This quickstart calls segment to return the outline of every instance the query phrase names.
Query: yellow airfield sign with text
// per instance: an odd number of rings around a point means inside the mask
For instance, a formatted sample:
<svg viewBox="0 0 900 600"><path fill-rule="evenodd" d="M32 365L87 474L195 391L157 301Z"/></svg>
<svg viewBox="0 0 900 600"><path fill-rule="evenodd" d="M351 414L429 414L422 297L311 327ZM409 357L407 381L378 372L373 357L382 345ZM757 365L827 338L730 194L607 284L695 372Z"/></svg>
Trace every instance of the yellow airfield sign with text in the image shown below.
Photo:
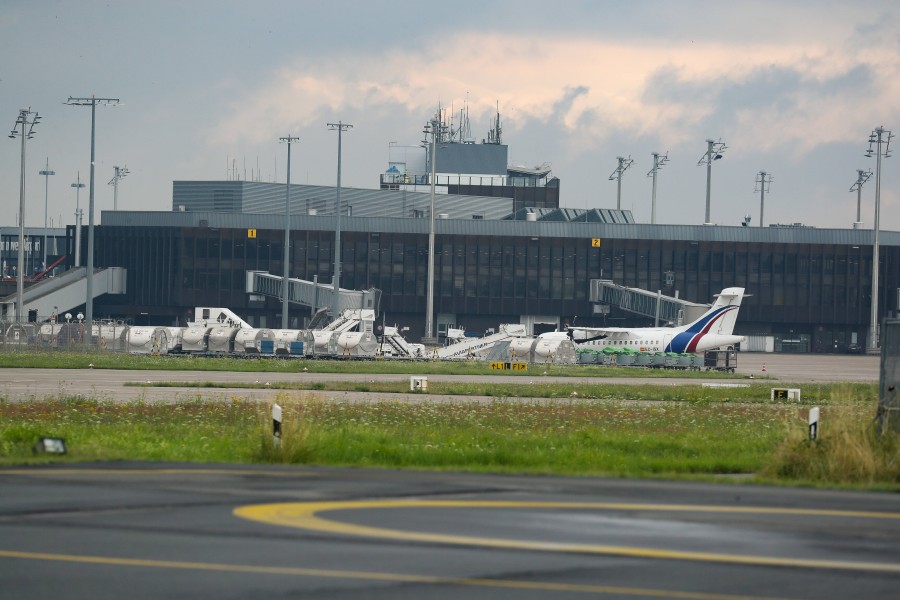
<svg viewBox="0 0 900 600"><path fill-rule="evenodd" d="M517 362L490 362L490 369L495 370L506 370L523 371L527 371L527 363Z"/></svg>

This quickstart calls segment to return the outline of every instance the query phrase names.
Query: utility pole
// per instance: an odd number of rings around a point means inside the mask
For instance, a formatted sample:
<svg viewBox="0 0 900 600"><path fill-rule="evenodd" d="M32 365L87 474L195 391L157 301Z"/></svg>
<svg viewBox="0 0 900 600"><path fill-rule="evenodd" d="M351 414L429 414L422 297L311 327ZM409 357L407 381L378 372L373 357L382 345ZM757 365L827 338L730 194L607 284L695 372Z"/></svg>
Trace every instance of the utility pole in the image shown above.
<svg viewBox="0 0 900 600"><path fill-rule="evenodd" d="M429 135L431 139L430 154L430 221L428 245L428 261L426 295L425 331L421 343L428 345L433 345L437 343L434 329L434 302L435 256L436 236L435 232L436 188L436 156L437 144L444 141L444 137L447 132L447 128L442 119L440 106L434 116L424 128L426 149ZM499 143L499 112L496 123L496 137L491 143Z"/></svg>
<svg viewBox="0 0 900 600"><path fill-rule="evenodd" d="M39 171L40 175L45 176L45 213L44 226L45 232L43 238L43 268L47 269L47 239L46 230L48 226L48 188L49 176L55 175L55 171L49 170L49 159L47 156L46 161L46 165L44 170Z"/></svg>
<svg viewBox="0 0 900 600"><path fill-rule="evenodd" d="M30 107L21 109L9 136L11 140L20 135L21 140L20 195L17 273L16 312L16 323L25 323L23 298L24 292L24 273L25 267L24 260L25 238L24 233L25 211L25 175L26 141L34 136L34 126L38 124L41 118L37 112L31 111Z"/></svg>
<svg viewBox="0 0 900 600"><path fill-rule="evenodd" d="M125 167L114 166L114 175L112 179L108 182L108 185L113 185L114 189L114 211L118 211L117 210L118 182L130 173L126 165Z"/></svg>
<svg viewBox="0 0 900 600"><path fill-rule="evenodd" d="M623 157L617 157L618 165L609 177L609 181L617 180L617 209L621 211L621 188L622 176L627 169L634 163L630 156L627 159Z"/></svg>
<svg viewBox="0 0 900 600"><path fill-rule="evenodd" d="M871 158L874 152L876 159L876 179L873 247L871 303L870 328L866 353L875 354L879 352L878 333L878 284L880 263L879 258L879 232L881 165L882 156L886 158L890 156L889 144L893 136L891 131L880 126L871 132L868 142L869 146L866 156Z"/></svg>
<svg viewBox="0 0 900 600"><path fill-rule="evenodd" d="M84 188L85 184L80 181L80 171L77 172L77 181L69 186L76 189L75 231L74 241L75 247L75 252L74 267L80 267L80 241L82 221L82 216L83 212L80 208L80 189Z"/></svg>
<svg viewBox="0 0 900 600"><path fill-rule="evenodd" d="M658 171L668 160L668 152L660 158L660 153L656 152L653 152L653 167L647 174L648 177L652 177L652 188L651 211L651 224L656 224L656 206L657 184L657 175Z"/></svg>
<svg viewBox="0 0 900 600"><path fill-rule="evenodd" d="M89 193L89 219L87 253L85 319L87 336L84 341L89 345L93 343L93 288L94 254L94 207L95 141L95 126L96 106L114 106L119 103L119 99L90 97L70 97L64 104L75 106L91 106L91 139L90 162Z"/></svg>
<svg viewBox="0 0 900 600"><path fill-rule="evenodd" d="M857 207L856 220L853 224L853 229L858 229L862 227L861 214L861 194L863 186L870 178L872 174L872 169L865 170L859 169L857 170L858 176L858 180L850 187L850 192L857 191Z"/></svg>
<svg viewBox="0 0 900 600"><path fill-rule="evenodd" d="M705 162L707 169L706 196L706 208L704 225L711 225L711 166L713 161L721 159L727 147L721 140L717 142L711 139L707 139L707 151L701 157L697 164L701 167Z"/></svg>
<svg viewBox="0 0 900 600"><path fill-rule="evenodd" d="M770 185L773 180L773 176L765 171L760 171L755 181L755 187L754 192L758 191L760 194L760 219L759 226L764 227L763 217L764 219L764 201L765 193L769 191Z"/></svg>
<svg viewBox="0 0 900 600"><path fill-rule="evenodd" d="M283 261L282 312L282 329L288 329L289 286L289 267L290 219L291 213L290 209L291 163L291 146L293 142L299 142L299 137L287 136L279 138L280 142L287 143L287 170L285 208L284 244Z"/></svg>
<svg viewBox="0 0 900 600"><path fill-rule="evenodd" d="M341 252L341 214L342 210L341 201L341 171L342 149L342 132L353 127L353 125L344 124L340 121L337 123L328 123L326 124L329 129L338 131L338 150L337 173L336 216L335 244L334 259L333 289L334 297L331 316L336 317L340 314L339 302L340 296Z"/></svg>

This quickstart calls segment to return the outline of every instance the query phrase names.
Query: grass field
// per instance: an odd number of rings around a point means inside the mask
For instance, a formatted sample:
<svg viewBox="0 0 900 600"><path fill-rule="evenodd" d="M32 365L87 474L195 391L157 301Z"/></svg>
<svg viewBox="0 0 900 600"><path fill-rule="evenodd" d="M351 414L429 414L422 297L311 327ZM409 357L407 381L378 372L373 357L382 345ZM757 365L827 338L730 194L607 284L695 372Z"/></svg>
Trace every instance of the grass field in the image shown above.
<svg viewBox="0 0 900 600"><path fill-rule="evenodd" d="M464 401L451 403L419 402L336 403L319 401L313 394L291 400L287 395L279 400L284 408L284 458L266 454L264 446L272 445L268 406L239 401L223 402L192 401L169 405L136 402L123 404L79 398L0 404L0 452L3 462L46 460L32 455L32 445L40 435L65 438L71 451L66 460L159 460L233 462L278 461L339 465L481 470L512 472L622 475L751 473L761 468L776 442L784 436L786 424L797 418L797 408L771 407L759 411L747 406L715 406L686 403L658 403L648 406L602 401L561 401L536 402L499 400L488 404Z"/></svg>
<svg viewBox="0 0 900 600"><path fill-rule="evenodd" d="M766 403L686 401L640 402L613 400L543 400L499 399L487 403L463 400L445 403L431 401L354 403L321 401L315 392L284 392L279 401L284 407L284 431L281 445L273 445L269 404L237 400L212 402L197 400L172 404L139 402L119 403L82 398L66 398L0 403L0 463L8 465L54 461L145 460L243 463L258 462L525 473L704 479L738 475L760 481L900 490L900 467L894 459L900 447L897 436L880 437L871 435L872 404L835 399L823 409L821 437L815 444L805 440L807 407ZM32 446L40 436L65 437L70 453L63 457L33 454Z"/></svg>
<svg viewBox="0 0 900 600"><path fill-rule="evenodd" d="M284 389L277 400L284 408L283 442L276 446L271 435L271 403L248 402L240 398L163 403L110 401L64 395L15 403L0 397L0 464L11 465L66 461L151 460L244 463L254 462L554 474L707 479L738 476L741 480L851 487L900 491L900 435L874 435L875 384L805 385L802 403L771 402L767 384L713 390L695 385L629 385L523 382L519 383L432 383L429 391L456 397L440 402L421 394L411 402L380 400L377 394L409 390L405 383L311 383L304 389ZM65 457L33 453L32 448L40 436L65 437L70 452ZM370 392L371 402L339 402L324 400L325 389L347 389ZM806 414L813 403L822 407L820 438L814 443L806 439ZM453 365L465 374L484 365ZM84 356L52 356L51 360L83 360ZM167 359L167 364L194 365L181 359ZM235 361L244 365L254 362L279 364L290 361ZM488 396L492 401L474 401L466 396ZM199 395L214 384L200 384ZM34 366L46 366L34 355ZM347 366L339 362L326 362L330 366Z"/></svg>

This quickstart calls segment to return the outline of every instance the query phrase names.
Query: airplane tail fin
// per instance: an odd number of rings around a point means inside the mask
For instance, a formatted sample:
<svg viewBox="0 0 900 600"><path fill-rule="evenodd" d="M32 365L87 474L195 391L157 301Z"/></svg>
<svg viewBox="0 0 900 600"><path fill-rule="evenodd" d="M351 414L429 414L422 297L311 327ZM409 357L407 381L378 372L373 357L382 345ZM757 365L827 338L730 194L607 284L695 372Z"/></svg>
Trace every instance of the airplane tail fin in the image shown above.
<svg viewBox="0 0 900 600"><path fill-rule="evenodd" d="M744 294L744 288L727 288L720 293L717 302L724 297L728 307L735 307L727 311L720 320L719 329L716 333L720 335L732 335L734 330L739 310Z"/></svg>
<svg viewBox="0 0 900 600"><path fill-rule="evenodd" d="M734 336L733 332L741 302L744 296L744 288L726 288L719 293L711 308L702 316L692 323L681 328L668 344L666 350L677 352L694 352L704 349L736 344L743 340L743 336Z"/></svg>
<svg viewBox="0 0 900 600"><path fill-rule="evenodd" d="M721 335L732 335L735 325L740 305L744 295L744 288L735 287L721 290L711 308L698 319L692 323L684 327L683 331L694 333Z"/></svg>

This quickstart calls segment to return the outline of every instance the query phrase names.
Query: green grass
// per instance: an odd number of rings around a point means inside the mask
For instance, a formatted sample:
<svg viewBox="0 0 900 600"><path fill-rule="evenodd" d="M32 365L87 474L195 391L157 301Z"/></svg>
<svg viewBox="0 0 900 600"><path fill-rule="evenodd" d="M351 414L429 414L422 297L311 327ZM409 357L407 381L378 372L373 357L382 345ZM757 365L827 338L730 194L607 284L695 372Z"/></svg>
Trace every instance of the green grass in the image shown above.
<svg viewBox="0 0 900 600"><path fill-rule="evenodd" d="M309 444L316 449L317 459L331 465L389 466L480 471L583 475L594 474L629 476L750 473L760 467L777 438L782 409L761 411L748 421L746 408L715 408L681 404L644 407L619 403L579 402L528 403L499 401L488 404L474 403L437 404L428 402L413 405L385 403L369 406L312 402L298 407L295 414L309 422Z"/></svg>
<svg viewBox="0 0 900 600"><path fill-rule="evenodd" d="M520 473L711 479L741 474L743 480L900 491L900 435L876 436L871 428L877 387L873 384L802 385L803 403L769 401L770 384L758 381L747 387L705 388L698 385L650 384L624 385L598 383L593 374L684 377L686 373L590 366L550 367L532 365L517 383L429 382L430 393L459 396L449 403L418 394L415 402L378 401L377 393L409 392L408 382L279 382L245 387L284 388L277 401L284 407L284 434L279 446L272 443L269 403L248 402L236 395L229 400L208 401L199 389L221 387L214 382L199 383L196 399L174 403L118 402L69 396L13 402L0 397L0 465L52 462L143 460L248 463L279 463ZM221 359L43 352L0 353L0 366L139 369L345 372L349 364L343 361ZM413 374L497 374L482 363L452 363L371 361L350 363L354 372ZM65 437L70 453L63 457L32 453L32 448L40 436ZM325 402L314 390L366 391L375 394L373 402ZM811 404L823 406L819 441L806 441L806 415ZM536 375L543 373L583 377L570 383L545 383ZM468 400L467 396L493 397L491 402Z"/></svg>
<svg viewBox="0 0 900 600"><path fill-rule="evenodd" d="M577 401L529 403L507 401L411 404L392 402L368 404L323 402L313 399L294 401L284 398L285 443L300 448L288 462L363 466L456 469L509 472L628 475L753 472L775 444L783 415L796 409L766 407L765 411L748 411L747 407L720 407L658 404L649 408L619 403ZM122 404L78 398L0 405L0 459L5 463L46 459L31 457L31 447L40 435L65 437L71 453L65 460L161 460L233 462L272 461L263 453L271 437L265 405L236 401L215 403L195 401L172 405L137 402Z"/></svg>
<svg viewBox="0 0 900 600"><path fill-rule="evenodd" d="M823 410L820 420L820 431L815 441L808 440L808 431L801 427L790 428L774 452L772 458L761 471L761 475L770 479L794 481L814 484L830 484L859 485L878 488L893 489L900 487L900 428L895 427L884 435L879 435L873 417L875 410L871 404L840 404Z"/></svg>
<svg viewBox="0 0 900 600"><path fill-rule="evenodd" d="M436 402L431 401L354 403L320 401L314 393L284 394L277 400L284 407L284 433L280 446L273 445L269 403L197 400L172 404L139 402L119 403L75 397L0 403L0 464L11 465L56 461L139 460L252 463L279 463L517 473L708 479L747 474L760 481L900 490L900 466L883 459L882 467L863 472L845 461L828 470L814 466L847 454L848 438L838 433L874 411L870 404L842 398L824 412L820 441L812 445L804 441L807 408L783 404L683 402L636 403L605 400L515 400ZM32 447L40 436L65 437L70 453L63 457L33 454ZM900 446L897 437L864 439L885 459Z"/></svg>
<svg viewBox="0 0 900 600"><path fill-rule="evenodd" d="M40 436L65 438L70 452L63 460L85 461L102 460L145 460L190 461L229 460L246 463L251 459L246 438L254 432L256 407L233 403L186 402L170 405L136 402L124 404L77 397L15 403L0 403L0 462L7 464L54 461L54 456L32 454L32 446Z"/></svg>

